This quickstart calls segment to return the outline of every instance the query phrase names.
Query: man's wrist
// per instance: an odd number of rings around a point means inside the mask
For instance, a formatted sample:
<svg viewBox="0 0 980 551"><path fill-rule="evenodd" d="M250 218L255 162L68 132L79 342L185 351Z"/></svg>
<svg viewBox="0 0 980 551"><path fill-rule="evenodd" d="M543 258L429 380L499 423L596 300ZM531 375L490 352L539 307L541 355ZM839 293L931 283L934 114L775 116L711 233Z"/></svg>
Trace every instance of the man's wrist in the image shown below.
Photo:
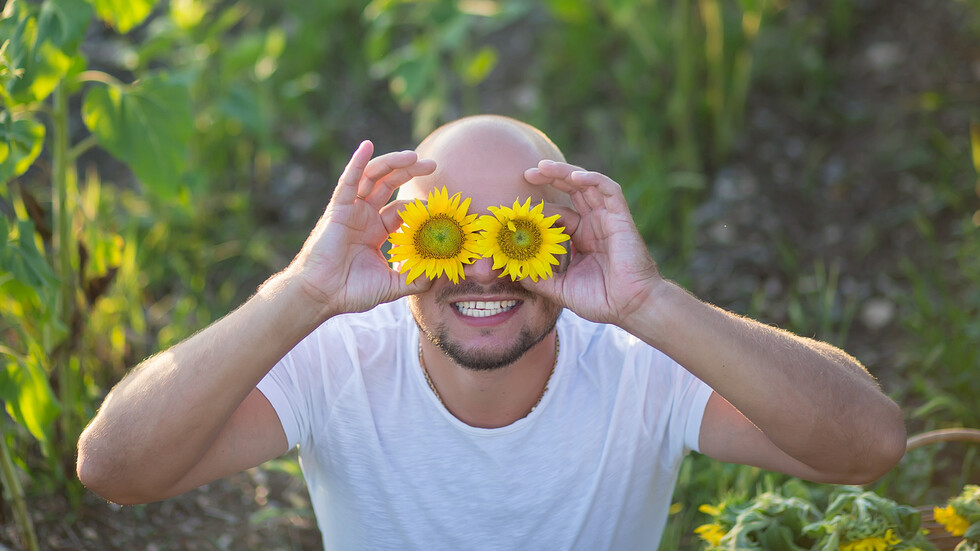
<svg viewBox="0 0 980 551"><path fill-rule="evenodd" d="M277 310L289 319L284 321L290 326L308 327L308 333L337 313L331 310L330 306L310 295L308 284L299 273L287 268L287 269L272 276L260 286L255 298L264 301L277 304Z"/></svg>
<svg viewBox="0 0 980 551"><path fill-rule="evenodd" d="M685 301L697 300L688 292L671 280L658 278L650 282L650 287L637 307L627 316L618 325L633 335L658 348L662 347L669 338L668 334L671 324L670 320L674 317Z"/></svg>

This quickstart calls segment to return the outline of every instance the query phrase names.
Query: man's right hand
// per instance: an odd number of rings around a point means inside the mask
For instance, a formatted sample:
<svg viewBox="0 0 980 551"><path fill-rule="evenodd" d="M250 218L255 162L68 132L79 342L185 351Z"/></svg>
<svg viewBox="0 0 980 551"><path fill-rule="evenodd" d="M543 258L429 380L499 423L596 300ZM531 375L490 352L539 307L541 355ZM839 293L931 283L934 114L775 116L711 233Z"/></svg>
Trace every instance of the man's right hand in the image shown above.
<svg viewBox="0 0 980 551"><path fill-rule="evenodd" d="M373 145L366 141L359 146L340 179L329 205L301 250L287 270L270 279L241 307L184 341L148 359L114 387L79 440L78 475L85 485L107 499L121 503L144 503L176 495L213 480L259 464L285 453L288 442L275 410L256 385L280 359L330 315L369 309L382 302L425 289L431 282L424 278L405 286L404 277L389 266L380 249L388 235L400 225L399 203L386 204L395 189L413 177L434 172L434 161L420 161L412 151L390 153L371 160Z"/></svg>
<svg viewBox="0 0 980 551"><path fill-rule="evenodd" d="M372 159L373 143L364 140L354 153L340 178L328 205L300 252L286 270L286 275L298 278L305 293L319 306L321 320L338 314L368 310L380 303L391 301L403 296L423 291L432 283L426 278L418 278L410 285L405 285L405 277L390 267L380 249L386 238L400 226L401 220L397 211L405 204L404 200L387 203L393 192L413 177L431 174L436 166L433 160L420 160L414 151L393 152Z"/></svg>

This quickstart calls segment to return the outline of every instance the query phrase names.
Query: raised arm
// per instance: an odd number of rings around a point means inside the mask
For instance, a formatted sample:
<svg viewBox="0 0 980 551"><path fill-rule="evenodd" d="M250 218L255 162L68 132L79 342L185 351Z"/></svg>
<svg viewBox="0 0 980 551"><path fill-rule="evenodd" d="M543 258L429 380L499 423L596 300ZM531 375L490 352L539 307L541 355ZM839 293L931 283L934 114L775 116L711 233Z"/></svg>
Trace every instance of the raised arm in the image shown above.
<svg viewBox="0 0 980 551"><path fill-rule="evenodd" d="M284 271L272 277L241 307L192 337L143 362L113 388L79 440L77 473L83 484L110 501L127 504L153 501L176 495L213 480L259 464L288 451L286 437L271 404L254 387L281 357L325 320L339 313L361 311L419 290L429 283L424 277L407 287L402 276L388 266L379 247L400 222L395 203L385 206L394 189L414 176L432 173L435 165L410 151L391 153L372 159L373 145L365 141L355 152L338 183L328 206L298 255Z"/></svg>
<svg viewBox="0 0 980 551"><path fill-rule="evenodd" d="M901 411L881 390L857 360L831 345L798 336L725 311L702 302L672 282L663 279L635 227L619 185L605 176L562 163L544 161L525 175L530 183L553 186L571 195L578 219L571 236L575 251L567 270L553 279L524 283L590 320L616 324L669 356L716 390L706 408L700 436L701 452L718 459L753 465L816 481L840 483L865 483L882 475L900 459L905 450L905 431Z"/></svg>

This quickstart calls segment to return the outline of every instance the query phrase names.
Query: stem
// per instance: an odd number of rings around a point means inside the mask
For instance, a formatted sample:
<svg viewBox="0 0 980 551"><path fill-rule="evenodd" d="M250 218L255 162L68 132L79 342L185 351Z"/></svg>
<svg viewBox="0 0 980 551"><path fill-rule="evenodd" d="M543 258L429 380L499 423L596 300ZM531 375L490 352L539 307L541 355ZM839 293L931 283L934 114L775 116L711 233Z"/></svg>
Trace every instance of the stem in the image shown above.
<svg viewBox="0 0 980 551"><path fill-rule="evenodd" d="M71 319L74 313L75 301L75 280L71 264L73 243L71 234L72 212L69 206L69 169L71 161L68 154L68 115L67 94L63 83L54 90L52 115L53 127L53 179L52 183L54 198L54 250L60 286L57 318L70 330L65 340L55 348L54 367L58 374L59 384L59 397L63 409L60 417L61 431L61 441L56 445L60 455L67 450L74 438L74 427L73 408L75 393L75 379L70 360L71 353L72 329Z"/></svg>
<svg viewBox="0 0 980 551"><path fill-rule="evenodd" d="M124 83L113 76L102 71L92 70L79 72L74 78L74 82L99 82L109 85L123 87Z"/></svg>
<svg viewBox="0 0 980 551"><path fill-rule="evenodd" d="M0 481L7 490L9 500L12 506L15 520L20 529L26 551L39 551L39 546L32 522L27 510L24 492L18 481L12 459L6 444L6 440L3 429L0 432ZM0 429L2 429L5 421L4 414L0 414Z"/></svg>
<svg viewBox="0 0 980 551"><path fill-rule="evenodd" d="M673 38L676 44L675 59L675 81L668 104L668 117L676 136L676 151L680 167L685 170L700 171L695 127L695 121L697 105L695 98L697 93L696 80L696 61L693 54L697 47L693 22L692 8L689 2L676 2L672 16Z"/></svg>
<svg viewBox="0 0 980 551"><path fill-rule="evenodd" d="M69 162L73 162L81 155L99 143L98 138L93 134L91 134L76 144L68 151L67 155Z"/></svg>

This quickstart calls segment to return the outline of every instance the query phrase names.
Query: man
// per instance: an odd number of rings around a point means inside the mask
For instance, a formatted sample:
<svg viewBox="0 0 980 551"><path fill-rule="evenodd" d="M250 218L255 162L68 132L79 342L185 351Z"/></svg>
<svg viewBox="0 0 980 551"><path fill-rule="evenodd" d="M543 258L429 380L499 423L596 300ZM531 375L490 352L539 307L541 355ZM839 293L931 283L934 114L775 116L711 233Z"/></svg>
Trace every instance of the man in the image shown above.
<svg viewBox="0 0 980 551"><path fill-rule="evenodd" d="M390 153L373 159L371 143L361 143L341 177L326 210L296 258L240 308L193 337L143 363L113 389L79 442L78 476L90 489L119 504L161 500L278 456L297 444L326 549L655 549L660 538L680 460L689 450L821 482L866 483L887 472L904 454L905 434L901 413L856 360L834 347L790 334L711 307L662 277L635 227L619 186L606 176L566 164L554 144L534 128L501 116L466 117L437 130L413 152ZM549 280L500 278L488 258L467 265L460 283L422 277L411 282L388 265L379 248L400 223L399 208L441 186L472 199L471 213L525 199L545 203L571 236L571 250ZM400 200L386 204L396 189Z"/></svg>

